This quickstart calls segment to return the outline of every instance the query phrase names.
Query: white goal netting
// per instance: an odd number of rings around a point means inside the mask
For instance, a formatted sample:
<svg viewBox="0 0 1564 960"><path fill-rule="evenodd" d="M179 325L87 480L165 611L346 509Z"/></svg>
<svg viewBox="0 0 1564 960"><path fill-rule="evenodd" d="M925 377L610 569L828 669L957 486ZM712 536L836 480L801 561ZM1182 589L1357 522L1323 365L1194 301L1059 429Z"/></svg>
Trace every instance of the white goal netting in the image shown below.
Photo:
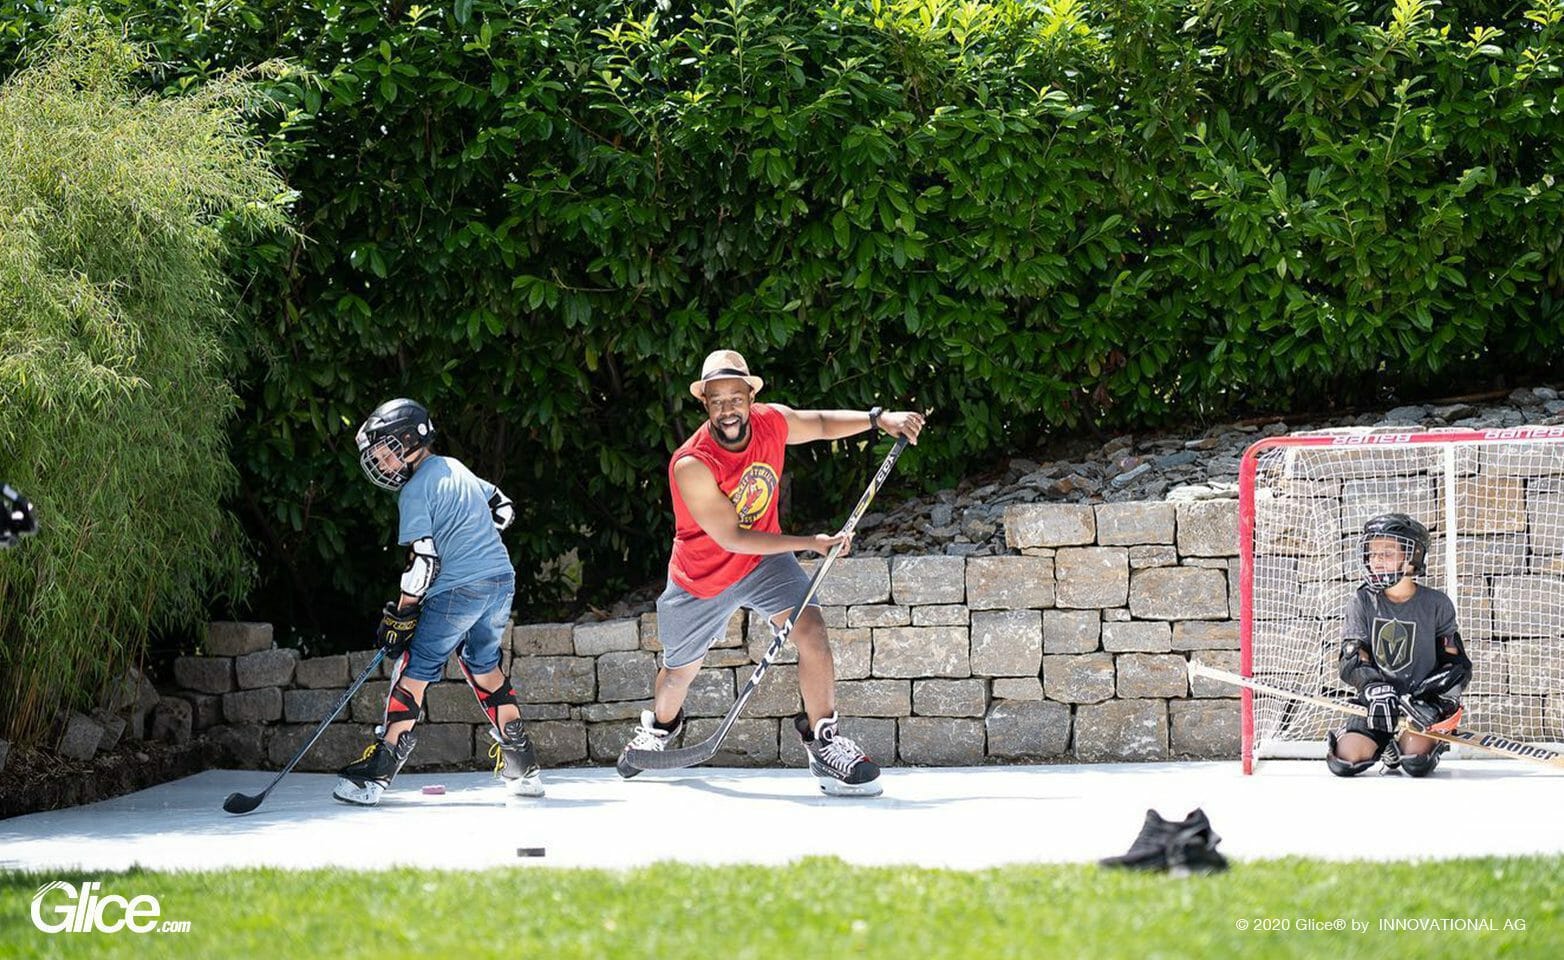
<svg viewBox="0 0 1564 960"><path fill-rule="evenodd" d="M1343 609L1362 579L1359 539L1365 519L1383 512L1405 512L1425 524L1432 535L1426 574L1419 580L1450 595L1473 667L1462 727L1550 746L1564 742L1564 426L1501 430L1303 435L1262 440L1247 453L1241 483L1244 662L1253 678L1314 696L1346 697L1350 692L1337 676ZM1320 757L1325 733L1346 718L1322 707L1255 692L1244 726L1244 757Z"/></svg>

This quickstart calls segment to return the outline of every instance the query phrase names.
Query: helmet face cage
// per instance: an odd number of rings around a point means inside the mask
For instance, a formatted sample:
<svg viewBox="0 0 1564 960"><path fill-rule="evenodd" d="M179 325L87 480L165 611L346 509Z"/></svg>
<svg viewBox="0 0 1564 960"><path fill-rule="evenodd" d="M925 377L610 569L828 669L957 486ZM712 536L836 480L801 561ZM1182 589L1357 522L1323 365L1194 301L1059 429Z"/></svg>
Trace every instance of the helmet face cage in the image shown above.
<svg viewBox="0 0 1564 960"><path fill-rule="evenodd" d="M361 433L361 437L367 445L361 445L360 465L367 477L378 486L391 491L400 490L412 476L413 469L406 461L407 451L399 439L393 435L384 436L371 442ZM381 462L386 453L395 455L401 466L394 470L384 467Z"/></svg>
<svg viewBox="0 0 1564 960"><path fill-rule="evenodd" d="M1425 572L1428 535L1422 524L1402 514L1389 514L1372 518L1366 523L1360 542L1360 547L1365 583L1371 591L1380 592L1394 585L1407 575L1406 564L1411 563L1410 575L1419 575ZM1376 571L1371 564L1370 545L1375 540L1390 540L1395 542L1402 551L1403 561L1396 569L1389 571Z"/></svg>

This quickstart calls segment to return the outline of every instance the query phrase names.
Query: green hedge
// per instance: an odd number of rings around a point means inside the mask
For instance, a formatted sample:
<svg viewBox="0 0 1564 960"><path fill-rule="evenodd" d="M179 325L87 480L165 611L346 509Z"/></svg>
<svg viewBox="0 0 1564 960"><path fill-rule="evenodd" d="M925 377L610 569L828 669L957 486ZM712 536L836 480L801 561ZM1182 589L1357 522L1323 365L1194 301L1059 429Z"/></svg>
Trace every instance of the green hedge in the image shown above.
<svg viewBox="0 0 1564 960"><path fill-rule="evenodd" d="M1561 2L1348 4L1323 0L1063 0L681 3L665 18L649 3L466 0L423 7L362 1L102 2L158 47L169 65L157 82L178 90L223 67L284 55L311 73L271 85L282 111L269 131L299 203L303 244L251 249L249 369L235 447L246 521L262 550L261 614L312 629L348 629L378 606L400 561L389 545L394 504L363 481L352 462L351 426L380 400L403 393L428 402L453 451L516 496L521 513L510 541L528 610L564 596L543 563L578 548L592 601L659 574L669 537L665 455L700 419L684 390L702 354L719 344L743 349L778 399L804 406L916 405L936 412L903 481L945 482L977 459L1025 450L1051 430L1153 425L1265 408L1384 398L1549 369L1562 352L1560 235L1564 133L1560 98ZM792 516L839 517L874 457L798 450Z"/></svg>

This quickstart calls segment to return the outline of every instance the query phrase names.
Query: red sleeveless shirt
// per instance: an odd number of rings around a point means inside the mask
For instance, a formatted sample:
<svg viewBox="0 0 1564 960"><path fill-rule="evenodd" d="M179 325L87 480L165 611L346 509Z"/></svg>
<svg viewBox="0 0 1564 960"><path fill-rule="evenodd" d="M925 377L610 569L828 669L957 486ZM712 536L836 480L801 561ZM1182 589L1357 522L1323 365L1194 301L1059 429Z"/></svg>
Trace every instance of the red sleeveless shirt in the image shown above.
<svg viewBox="0 0 1564 960"><path fill-rule="evenodd" d="M780 534L778 500L788 428L785 417L767 404L755 403L750 408L750 439L744 451L725 450L712 435L710 423L704 424L672 454L668 470L676 527L669 567L670 578L689 593L700 598L712 598L756 568L763 556L731 553L720 546L699 526L683 502L673 471L679 460L693 456L708 467L721 490L732 502L742 528Z"/></svg>

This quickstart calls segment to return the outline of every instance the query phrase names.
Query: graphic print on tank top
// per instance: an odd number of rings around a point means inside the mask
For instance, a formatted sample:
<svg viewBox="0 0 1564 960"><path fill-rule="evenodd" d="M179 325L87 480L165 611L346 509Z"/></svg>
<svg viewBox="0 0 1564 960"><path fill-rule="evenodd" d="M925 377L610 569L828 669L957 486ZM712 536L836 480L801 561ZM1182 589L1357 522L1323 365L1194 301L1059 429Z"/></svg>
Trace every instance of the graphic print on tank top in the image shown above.
<svg viewBox="0 0 1564 960"><path fill-rule="evenodd" d="M778 474L771 465L764 462L756 462L745 469L729 496L735 508L741 528L748 529L763 517L776 496L778 485Z"/></svg>

